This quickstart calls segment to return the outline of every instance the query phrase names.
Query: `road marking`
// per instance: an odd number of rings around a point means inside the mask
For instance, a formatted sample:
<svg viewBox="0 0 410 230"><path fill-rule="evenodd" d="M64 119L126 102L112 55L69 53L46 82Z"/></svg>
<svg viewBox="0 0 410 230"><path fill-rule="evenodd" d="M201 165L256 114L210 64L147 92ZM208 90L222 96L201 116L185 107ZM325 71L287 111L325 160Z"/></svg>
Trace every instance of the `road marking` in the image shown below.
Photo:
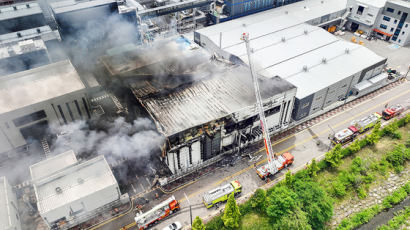
<svg viewBox="0 0 410 230"><path fill-rule="evenodd" d="M95 226L91 228L90 229L90 230L94 230L99 228L117 219L129 214L130 213L131 213L134 208L134 203L132 199L131 201L131 205L130 209L126 212L115 217L110 219Z"/></svg>

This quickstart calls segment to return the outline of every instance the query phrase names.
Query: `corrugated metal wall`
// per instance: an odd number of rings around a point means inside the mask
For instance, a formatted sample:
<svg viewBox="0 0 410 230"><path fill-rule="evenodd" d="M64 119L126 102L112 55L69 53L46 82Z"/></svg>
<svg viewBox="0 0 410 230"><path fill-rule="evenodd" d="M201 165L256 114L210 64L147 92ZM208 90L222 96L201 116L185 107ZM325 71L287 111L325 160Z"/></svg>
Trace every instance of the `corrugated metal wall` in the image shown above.
<svg viewBox="0 0 410 230"><path fill-rule="evenodd" d="M224 13L230 16L236 16L245 15L259 11L277 7L280 6L300 1L301 0L228 0L224 2L226 5L225 10L224 8Z"/></svg>

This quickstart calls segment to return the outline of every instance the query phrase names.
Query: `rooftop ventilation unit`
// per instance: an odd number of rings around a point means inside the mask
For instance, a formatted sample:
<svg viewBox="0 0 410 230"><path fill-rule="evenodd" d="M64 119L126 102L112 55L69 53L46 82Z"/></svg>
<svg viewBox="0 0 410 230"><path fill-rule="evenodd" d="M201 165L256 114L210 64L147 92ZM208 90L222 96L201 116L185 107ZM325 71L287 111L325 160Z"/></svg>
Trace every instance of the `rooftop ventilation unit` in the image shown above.
<svg viewBox="0 0 410 230"><path fill-rule="evenodd" d="M25 5L27 6L25 7L30 8L30 5L28 4Z"/></svg>
<svg viewBox="0 0 410 230"><path fill-rule="evenodd" d="M303 71L306 72L308 71L308 68L305 64L303 67Z"/></svg>
<svg viewBox="0 0 410 230"><path fill-rule="evenodd" d="M39 28L36 29L37 33L41 33L41 29Z"/></svg>
<svg viewBox="0 0 410 230"><path fill-rule="evenodd" d="M322 58L322 63L325 64L327 63L327 59L326 58Z"/></svg>
<svg viewBox="0 0 410 230"><path fill-rule="evenodd" d="M350 52L349 48L346 48L345 51L346 54L349 54Z"/></svg>
<svg viewBox="0 0 410 230"><path fill-rule="evenodd" d="M84 179L80 178L78 178L77 181L79 184L83 184L84 183Z"/></svg>
<svg viewBox="0 0 410 230"><path fill-rule="evenodd" d="M282 42L285 42L286 40L285 36L284 38L283 36L281 39Z"/></svg>
<svg viewBox="0 0 410 230"><path fill-rule="evenodd" d="M286 11L285 10L285 14L288 14L290 12Z"/></svg>
<svg viewBox="0 0 410 230"><path fill-rule="evenodd" d="M60 194L64 191L60 188L62 187L56 187L55 190L57 194Z"/></svg>
<svg viewBox="0 0 410 230"><path fill-rule="evenodd" d="M304 31L305 36L306 35L308 34L308 30L306 28Z"/></svg>
<svg viewBox="0 0 410 230"><path fill-rule="evenodd" d="M13 6L14 11L17 11L17 7L15 6Z"/></svg>

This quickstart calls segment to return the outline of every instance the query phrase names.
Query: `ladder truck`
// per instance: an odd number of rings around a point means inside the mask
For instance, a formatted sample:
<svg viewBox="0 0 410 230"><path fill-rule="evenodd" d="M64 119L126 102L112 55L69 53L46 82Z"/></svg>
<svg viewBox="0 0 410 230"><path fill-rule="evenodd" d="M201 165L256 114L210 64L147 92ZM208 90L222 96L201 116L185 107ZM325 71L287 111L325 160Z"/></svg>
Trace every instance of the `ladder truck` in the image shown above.
<svg viewBox="0 0 410 230"><path fill-rule="evenodd" d="M176 200L174 196L172 196L158 205L157 205L150 210L145 213L137 213L135 218L134 219L136 223L137 227L138 230L142 230L147 229L158 223L160 221L164 219L170 215L180 210L180 205L178 201Z"/></svg>
<svg viewBox="0 0 410 230"><path fill-rule="evenodd" d="M245 43L247 51L248 60L250 69L256 97L257 101L256 105L258 110L264 143L266 151L268 163L262 166L257 169L257 173L261 179L265 179L271 175L274 175L282 169L293 163L294 156L287 152L283 154L278 157L276 157L273 151L266 120L263 107L263 104L260 91L258 79L252 64L251 57L250 47L249 42L249 33L243 33L241 38Z"/></svg>

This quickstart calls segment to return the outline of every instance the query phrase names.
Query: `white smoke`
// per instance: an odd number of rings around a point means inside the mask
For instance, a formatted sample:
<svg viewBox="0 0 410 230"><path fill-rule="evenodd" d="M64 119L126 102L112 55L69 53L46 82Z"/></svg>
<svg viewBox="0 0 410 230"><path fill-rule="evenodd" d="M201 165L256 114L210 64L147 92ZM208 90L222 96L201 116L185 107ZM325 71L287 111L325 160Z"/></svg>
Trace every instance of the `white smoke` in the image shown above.
<svg viewBox="0 0 410 230"><path fill-rule="evenodd" d="M78 154L89 153L104 154L109 162L113 162L124 159L147 157L155 149L160 147L164 143L164 138L155 131L155 127L149 119L145 118L138 118L131 124L125 121L124 118L120 117L108 125L106 131L91 130L85 121L78 121L62 126L52 126L51 130L55 133L59 133L63 134L58 136L53 146L52 151L57 154L65 151L71 148Z"/></svg>

